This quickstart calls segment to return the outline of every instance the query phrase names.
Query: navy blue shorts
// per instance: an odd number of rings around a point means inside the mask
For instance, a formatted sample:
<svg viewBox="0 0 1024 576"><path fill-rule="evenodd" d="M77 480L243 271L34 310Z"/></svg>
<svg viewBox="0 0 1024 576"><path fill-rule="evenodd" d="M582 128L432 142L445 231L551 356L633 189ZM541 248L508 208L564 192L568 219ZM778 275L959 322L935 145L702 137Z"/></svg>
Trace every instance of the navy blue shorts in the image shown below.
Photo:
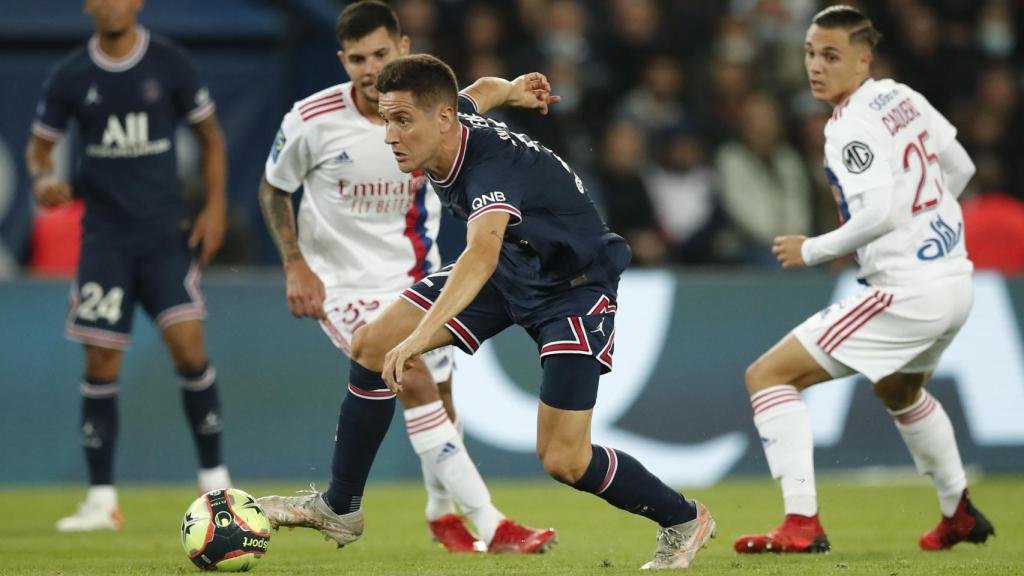
<svg viewBox="0 0 1024 576"><path fill-rule="evenodd" d="M601 374L611 371L613 363L616 303L616 286L589 285L570 289L549 298L548 303L551 308L570 312L531 323L523 326L536 343L542 364L545 358L562 354L591 356L601 364ZM483 342L515 323L508 311L506 299L489 280L470 305L445 326L454 335L454 344L468 354L474 354ZM446 282L453 266L449 265L422 280L402 293L401 297L423 311L429 310L438 297ZM559 408L561 401L557 398L545 398L542 390L542 401ZM579 385L592 386L595 399L597 381Z"/></svg>
<svg viewBox="0 0 1024 576"><path fill-rule="evenodd" d="M138 301L160 330L179 322L205 318L205 307L199 287L200 268L188 249L186 235L179 231L168 231L156 235L127 239L84 233L77 277L71 288L69 313L65 326L67 338L91 345L122 350L130 346L133 311Z"/></svg>

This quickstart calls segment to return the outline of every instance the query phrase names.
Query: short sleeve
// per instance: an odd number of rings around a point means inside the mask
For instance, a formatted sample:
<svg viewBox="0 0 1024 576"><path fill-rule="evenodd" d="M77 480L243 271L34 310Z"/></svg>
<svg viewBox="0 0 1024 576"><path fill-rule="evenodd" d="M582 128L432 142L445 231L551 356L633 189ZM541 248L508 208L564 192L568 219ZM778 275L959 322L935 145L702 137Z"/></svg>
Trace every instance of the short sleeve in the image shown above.
<svg viewBox="0 0 1024 576"><path fill-rule="evenodd" d="M185 117L189 124L198 124L215 113L215 104L211 97L209 90L201 81L196 67L192 59L183 50L174 48L175 60L173 74L177 75L173 96L174 106L179 115Z"/></svg>
<svg viewBox="0 0 1024 576"><path fill-rule="evenodd" d="M66 131L73 112L70 98L61 73L61 69L58 65L51 73L44 86L42 96L36 107L36 113L31 129L34 135L52 142L58 141Z"/></svg>
<svg viewBox="0 0 1024 576"><path fill-rule="evenodd" d="M465 114L479 114L479 107L477 103L469 94L460 91L458 98L458 112Z"/></svg>
<svg viewBox="0 0 1024 576"><path fill-rule="evenodd" d="M505 212L510 214L509 226L514 226L522 222L522 214L520 208L522 197L522 192L514 179L503 178L495 171L482 177L476 174L472 175L466 187L466 195L470 210L467 220L467 225L480 216L493 212ZM478 171L484 167L477 167Z"/></svg>
<svg viewBox="0 0 1024 576"><path fill-rule="evenodd" d="M311 166L311 155L304 137L302 119L293 108L284 118L271 147L265 166L265 175L268 182L276 188L289 192L294 192L300 187L305 176Z"/></svg>
<svg viewBox="0 0 1024 576"><path fill-rule="evenodd" d="M891 143L881 138L870 126L856 118L843 119L842 124L829 131L825 148L826 162L837 179L845 197L850 200L867 190L881 188L891 188L894 184L888 161L891 151Z"/></svg>

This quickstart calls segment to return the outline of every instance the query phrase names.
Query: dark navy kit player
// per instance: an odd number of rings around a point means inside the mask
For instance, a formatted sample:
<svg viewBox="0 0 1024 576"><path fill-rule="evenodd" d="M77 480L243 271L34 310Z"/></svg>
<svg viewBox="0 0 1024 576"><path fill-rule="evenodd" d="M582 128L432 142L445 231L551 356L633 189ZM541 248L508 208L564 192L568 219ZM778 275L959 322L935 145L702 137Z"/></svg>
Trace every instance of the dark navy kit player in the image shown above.
<svg viewBox="0 0 1024 576"><path fill-rule="evenodd" d="M228 487L230 480L220 454L220 412L215 372L206 355L202 324L206 313L199 287L200 266L212 259L223 239L226 219L225 144L208 90L200 82L194 64L181 48L135 23L143 0L84 0L85 12L92 17L95 33L86 44L63 59L50 73L33 125L26 157L36 199L42 206L54 206L80 196L85 201L81 258L66 326L66 336L85 345L85 374L79 386L82 398L81 429L91 487L78 512L58 522L59 531L117 529L122 525L113 478L113 454L118 430L117 399L119 374L125 350L129 347L134 307L138 302L159 328L182 383L183 404L199 454L199 490ZM200 143L207 202L189 232L184 201L178 186L173 133L181 120L191 125ZM78 167L70 183L53 176L52 149L74 122L79 131Z"/></svg>
<svg viewBox="0 0 1024 576"><path fill-rule="evenodd" d="M356 331L351 346L350 387L382 396L401 391L403 372L421 353L453 343L472 355L487 338L514 324L522 326L537 344L543 370L537 426L537 452L548 474L575 489L595 494L620 509L644 516L660 524L656 554L643 568L686 568L715 532L715 522L702 503L689 500L659 480L631 456L619 450L590 443L590 423L600 375L612 369L617 280L630 261L630 250L622 238L610 232L594 207L580 178L551 150L475 112L493 105L458 95L455 76L447 65L430 55L400 57L385 66L378 76L379 111L386 124L386 139L402 172L425 171L446 209L467 223L467 247L455 263L413 285L378 318ZM293 510L287 510L293 525L313 527L342 544L355 540L362 531L362 511L349 512L363 485L353 486L353 477L363 483L377 447L350 441L336 445L331 487L312 503L307 499L275 499L274 503L285 513L282 500L290 500ZM339 421L338 437L355 439L390 423L389 406Z"/></svg>

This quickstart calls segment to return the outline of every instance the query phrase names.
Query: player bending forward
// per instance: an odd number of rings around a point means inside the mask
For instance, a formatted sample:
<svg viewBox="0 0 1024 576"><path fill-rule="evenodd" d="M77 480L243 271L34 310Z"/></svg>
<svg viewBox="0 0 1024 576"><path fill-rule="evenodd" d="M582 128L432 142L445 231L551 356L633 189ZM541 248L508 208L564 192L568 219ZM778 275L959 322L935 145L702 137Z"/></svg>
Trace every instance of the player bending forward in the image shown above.
<svg viewBox="0 0 1024 576"><path fill-rule="evenodd" d="M509 132L506 126L480 116L475 101L458 93L454 72L440 60L424 55L401 57L385 66L378 77L379 111L385 122L385 136L400 170L408 174L424 169L447 210L467 222L467 247L455 263L415 283L376 319L354 333L350 387L368 395L389 395L403 390L406 372L423 353L453 344L473 354L484 341L514 324L524 327L537 344L543 371L537 422L537 452L549 474L563 483L598 496L620 509L647 517L660 525L656 555L644 568L686 568L715 531L715 523L705 507L669 488L627 453L591 443L590 424L600 375L612 369L618 279L630 258L629 248L600 218L579 177L558 156L525 135ZM361 526L361 517L334 513L318 505L311 515L298 499L279 499L273 503L279 511L293 511L298 524L342 537ZM386 425L386 414L362 413L359 421L343 412L338 436L353 426ZM352 496L334 482L324 497L329 503ZM377 446L363 441L366 451L376 451ZM366 436L351 438L353 444Z"/></svg>
<svg viewBox="0 0 1024 576"><path fill-rule="evenodd" d="M828 551L830 545L818 517L813 464L813 440L807 410L798 392L819 383L858 372L871 380L875 393L889 411L920 472L933 478L943 517L936 528L920 536L921 549L945 550L962 541L981 543L995 532L990 522L972 505L952 425L940 403L923 388L942 354L966 320L972 304L972 266L964 249L963 220L957 199L974 173L974 165L957 140L955 128L917 92L892 80L874 80L869 77L872 50L880 37L869 20L855 8L836 5L816 14L806 36L805 63L813 96L835 107L825 131L826 170L843 222L838 229L818 237L788 236L776 238L773 251L785 268L814 265L857 250L863 291L810 317L749 367L746 376L756 425L772 475L781 480L786 518L782 525L766 535L742 536L734 545L739 553Z"/></svg>
<svg viewBox="0 0 1024 576"><path fill-rule="evenodd" d="M396 14L385 3L369 1L349 5L340 15L336 30L342 50L338 55L351 81L323 90L299 102L287 114L268 158L259 198L286 270L289 308L295 316L317 318L334 344L349 355L354 330L378 317L408 287L440 267L436 242L441 206L422 173L403 174L384 140L384 122L378 112L377 76L382 66L409 51L409 38L401 35ZM506 518L496 507L455 426L450 390L454 351L448 346L423 355L410 370L406 388L400 396L410 442L419 456L428 496L426 515L431 534L450 551L521 553L539 552L554 543L555 531L528 528ZM482 79L467 90L480 100L547 110L549 85L541 74L531 74L510 83L499 79ZM362 418L377 410L390 421L395 395L389 392L366 392L350 385L340 418ZM373 457L353 464L344 436L347 428L339 423L339 444L333 467L335 477L361 488ZM302 185L305 191L300 207L298 239L290 196ZM480 539L471 533L455 510L455 502L475 525ZM358 498L335 510L350 513L361 506ZM384 435L387 425L380 429L372 426L352 431ZM266 508L271 520L282 522L270 505ZM446 391L444 405L435 381Z"/></svg>

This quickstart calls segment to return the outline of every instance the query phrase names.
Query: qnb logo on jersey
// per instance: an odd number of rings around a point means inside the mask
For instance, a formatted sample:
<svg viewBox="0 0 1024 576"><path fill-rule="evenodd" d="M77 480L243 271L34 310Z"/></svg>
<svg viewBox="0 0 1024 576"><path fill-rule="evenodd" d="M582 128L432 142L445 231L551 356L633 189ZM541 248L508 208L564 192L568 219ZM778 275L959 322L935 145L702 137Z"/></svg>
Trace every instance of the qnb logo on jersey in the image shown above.
<svg viewBox="0 0 1024 576"><path fill-rule="evenodd" d="M936 236L925 241L916 253L919 260L926 261L934 260L950 254L958 245L962 237L962 232L963 226L962 222L958 224L955 230L940 217L937 218L929 224Z"/></svg>
<svg viewBox="0 0 1024 576"><path fill-rule="evenodd" d="M153 141L149 141L149 129L148 114L144 112L126 113L123 124L117 115L110 115L100 144L91 144L86 147L86 154L91 157L100 158L132 158L165 153L171 149L171 139L163 138Z"/></svg>
<svg viewBox="0 0 1024 576"><path fill-rule="evenodd" d="M506 198L503 192L495 191L495 192L484 194L473 199L471 205L471 207L474 212L489 204L496 203L506 203Z"/></svg>

